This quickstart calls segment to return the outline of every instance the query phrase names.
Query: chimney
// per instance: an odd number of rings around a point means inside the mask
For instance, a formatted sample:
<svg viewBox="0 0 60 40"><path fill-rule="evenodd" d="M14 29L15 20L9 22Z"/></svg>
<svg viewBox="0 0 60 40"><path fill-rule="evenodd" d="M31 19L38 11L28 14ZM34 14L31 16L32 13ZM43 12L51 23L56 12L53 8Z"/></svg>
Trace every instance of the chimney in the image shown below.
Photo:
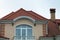
<svg viewBox="0 0 60 40"><path fill-rule="evenodd" d="M57 9L53 8L50 8L51 18L51 20L55 20L55 13L56 11L55 10Z"/></svg>

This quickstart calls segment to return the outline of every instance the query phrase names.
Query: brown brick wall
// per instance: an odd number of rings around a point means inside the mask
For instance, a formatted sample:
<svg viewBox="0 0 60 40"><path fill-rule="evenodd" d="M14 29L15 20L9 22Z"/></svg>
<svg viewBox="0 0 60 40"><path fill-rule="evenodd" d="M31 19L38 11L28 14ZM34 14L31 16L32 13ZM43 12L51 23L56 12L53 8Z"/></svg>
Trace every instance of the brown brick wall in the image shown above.
<svg viewBox="0 0 60 40"><path fill-rule="evenodd" d="M4 32L5 28L4 26L6 26L4 24L0 24L0 36L4 36Z"/></svg>
<svg viewBox="0 0 60 40"><path fill-rule="evenodd" d="M46 36L46 24L43 24L43 35Z"/></svg>

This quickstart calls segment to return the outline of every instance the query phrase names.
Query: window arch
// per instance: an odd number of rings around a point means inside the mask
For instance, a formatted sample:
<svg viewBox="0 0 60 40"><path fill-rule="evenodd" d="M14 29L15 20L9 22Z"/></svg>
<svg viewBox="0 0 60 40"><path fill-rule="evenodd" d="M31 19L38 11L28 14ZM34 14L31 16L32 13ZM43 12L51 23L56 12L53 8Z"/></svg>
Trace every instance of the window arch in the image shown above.
<svg viewBox="0 0 60 40"><path fill-rule="evenodd" d="M23 24L16 26L16 36L32 36L32 26L24 24Z"/></svg>

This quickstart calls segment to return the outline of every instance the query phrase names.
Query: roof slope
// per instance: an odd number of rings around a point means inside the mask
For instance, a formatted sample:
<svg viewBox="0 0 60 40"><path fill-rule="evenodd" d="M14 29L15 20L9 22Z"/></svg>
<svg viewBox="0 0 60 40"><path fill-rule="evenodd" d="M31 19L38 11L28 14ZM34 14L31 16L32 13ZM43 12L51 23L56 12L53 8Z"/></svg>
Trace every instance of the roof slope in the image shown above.
<svg viewBox="0 0 60 40"><path fill-rule="evenodd" d="M40 15L39 15L32 11L27 11L21 8L22 9L17 10L19 11L13 12L7 15L0 19L3 20L12 20L16 18L16 17L23 16L28 16L36 20L46 20L46 18L45 18Z"/></svg>
<svg viewBox="0 0 60 40"><path fill-rule="evenodd" d="M50 20L49 22L48 20L48 36L51 36L60 35L60 31L58 25L55 21Z"/></svg>
<svg viewBox="0 0 60 40"><path fill-rule="evenodd" d="M49 20L48 23L48 36L51 36L60 34L60 31L58 29L58 24L57 26L58 22L60 25L60 20L57 20L57 19L54 21L50 20L45 18L40 15L39 15L36 13L32 11L27 11L21 8L20 10L19 8L19 10L15 12L11 12L11 13L7 15L0 19L3 20L12 20L20 16L28 16L36 20Z"/></svg>

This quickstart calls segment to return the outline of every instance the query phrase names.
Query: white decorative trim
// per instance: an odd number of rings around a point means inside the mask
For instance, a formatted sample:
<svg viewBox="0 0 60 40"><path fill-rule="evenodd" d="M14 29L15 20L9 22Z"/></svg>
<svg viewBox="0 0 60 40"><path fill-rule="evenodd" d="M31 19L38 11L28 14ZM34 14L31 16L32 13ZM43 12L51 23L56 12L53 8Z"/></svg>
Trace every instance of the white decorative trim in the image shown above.
<svg viewBox="0 0 60 40"><path fill-rule="evenodd" d="M48 24L46 24L46 34L48 34Z"/></svg>
<svg viewBox="0 0 60 40"><path fill-rule="evenodd" d="M32 18L27 16L20 16L14 19L13 20L13 21L17 21L17 20L21 19L25 18L23 19L28 19L34 22L35 22L35 19Z"/></svg>
<svg viewBox="0 0 60 40"><path fill-rule="evenodd" d="M47 24L48 22L48 20L36 20L28 16L20 16L12 20L0 20L0 24L3 23L13 23L21 19L25 19L29 20L34 23L39 24Z"/></svg>

